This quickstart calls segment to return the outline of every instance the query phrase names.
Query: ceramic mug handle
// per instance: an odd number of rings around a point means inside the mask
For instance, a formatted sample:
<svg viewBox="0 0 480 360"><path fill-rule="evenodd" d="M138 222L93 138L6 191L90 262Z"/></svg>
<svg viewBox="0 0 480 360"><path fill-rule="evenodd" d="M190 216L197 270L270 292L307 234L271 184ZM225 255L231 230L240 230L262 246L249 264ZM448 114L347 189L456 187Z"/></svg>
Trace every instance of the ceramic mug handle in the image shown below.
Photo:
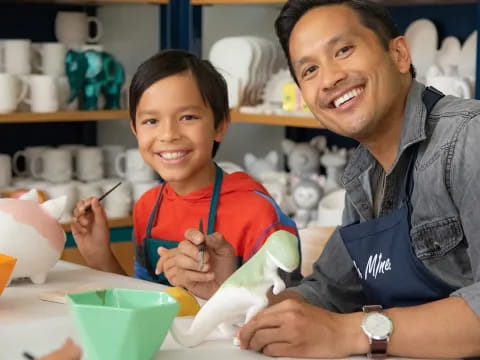
<svg viewBox="0 0 480 360"><path fill-rule="evenodd" d="M120 178L126 178L126 152L124 152L119 154L118 154L115 159L115 170L117 174L118 174Z"/></svg>
<svg viewBox="0 0 480 360"><path fill-rule="evenodd" d="M12 159L12 164L14 173L19 176L26 176L28 175L27 162L26 163L27 156L25 151L21 150L16 152L15 152ZM18 159L21 157L25 158L24 159L25 165L25 170L21 172L18 166Z"/></svg>
<svg viewBox="0 0 480 360"><path fill-rule="evenodd" d="M89 33L87 41L91 43L95 43L99 41L102 36L103 32L102 24L98 18L93 16L91 17L87 17L87 22L89 27L91 23L95 23L96 35L91 37Z"/></svg>

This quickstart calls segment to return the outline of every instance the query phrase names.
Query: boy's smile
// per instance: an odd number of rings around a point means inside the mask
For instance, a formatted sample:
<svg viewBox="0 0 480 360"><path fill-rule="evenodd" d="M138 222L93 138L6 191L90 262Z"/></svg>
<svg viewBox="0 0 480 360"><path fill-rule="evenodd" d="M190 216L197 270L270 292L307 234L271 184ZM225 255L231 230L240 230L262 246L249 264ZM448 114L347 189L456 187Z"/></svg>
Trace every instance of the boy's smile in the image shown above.
<svg viewBox="0 0 480 360"><path fill-rule="evenodd" d="M222 123L218 129L214 129L214 118L212 110L203 100L198 89L196 81L189 71L162 78L145 90L141 97L137 107L135 127L134 131L137 137L140 152L145 161L166 181L181 195L198 190L213 183L215 169L212 160L212 150L214 141L220 142L223 138L227 125Z"/></svg>

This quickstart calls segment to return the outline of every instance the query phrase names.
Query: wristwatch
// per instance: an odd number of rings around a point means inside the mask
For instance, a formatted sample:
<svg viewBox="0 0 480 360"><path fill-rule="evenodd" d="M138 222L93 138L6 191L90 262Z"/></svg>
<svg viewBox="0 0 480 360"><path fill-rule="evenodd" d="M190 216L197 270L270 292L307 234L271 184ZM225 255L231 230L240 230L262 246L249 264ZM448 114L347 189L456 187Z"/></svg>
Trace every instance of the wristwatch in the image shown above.
<svg viewBox="0 0 480 360"><path fill-rule="evenodd" d="M384 313L381 305L366 305L362 308L365 314L361 325L362 329L369 339L370 347L370 352L366 355L370 358L381 359L387 358L387 348L390 336L393 330L393 326L392 322L386 314Z"/></svg>

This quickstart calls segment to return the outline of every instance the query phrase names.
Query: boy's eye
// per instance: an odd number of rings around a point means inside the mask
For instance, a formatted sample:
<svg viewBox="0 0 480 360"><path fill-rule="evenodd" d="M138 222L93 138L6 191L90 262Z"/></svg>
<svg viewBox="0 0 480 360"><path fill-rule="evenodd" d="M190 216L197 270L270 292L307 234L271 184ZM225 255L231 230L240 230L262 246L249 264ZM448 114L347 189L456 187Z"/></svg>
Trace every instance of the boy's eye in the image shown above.
<svg viewBox="0 0 480 360"><path fill-rule="evenodd" d="M152 118L150 119L146 119L142 121L142 125L153 125L157 123L157 120Z"/></svg>
<svg viewBox="0 0 480 360"><path fill-rule="evenodd" d="M192 120L198 118L194 115L188 114L187 115L183 115L181 118L181 120Z"/></svg>
<svg viewBox="0 0 480 360"><path fill-rule="evenodd" d="M343 47L337 51L336 56L341 56L349 52L353 47L354 46L345 46Z"/></svg>

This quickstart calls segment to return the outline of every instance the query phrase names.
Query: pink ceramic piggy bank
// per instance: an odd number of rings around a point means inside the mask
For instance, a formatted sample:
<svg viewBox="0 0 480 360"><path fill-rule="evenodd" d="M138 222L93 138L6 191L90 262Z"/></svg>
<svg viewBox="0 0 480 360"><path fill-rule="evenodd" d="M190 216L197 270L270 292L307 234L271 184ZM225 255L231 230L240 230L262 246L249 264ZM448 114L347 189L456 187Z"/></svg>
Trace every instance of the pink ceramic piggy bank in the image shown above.
<svg viewBox="0 0 480 360"><path fill-rule="evenodd" d="M66 238L65 233L57 220L62 216L66 203L65 196L42 203L38 203L38 194L36 190L32 190L18 199L0 199L0 252L18 259L11 278L29 277L34 284L41 284L45 282L48 272L57 262L64 248Z"/></svg>

